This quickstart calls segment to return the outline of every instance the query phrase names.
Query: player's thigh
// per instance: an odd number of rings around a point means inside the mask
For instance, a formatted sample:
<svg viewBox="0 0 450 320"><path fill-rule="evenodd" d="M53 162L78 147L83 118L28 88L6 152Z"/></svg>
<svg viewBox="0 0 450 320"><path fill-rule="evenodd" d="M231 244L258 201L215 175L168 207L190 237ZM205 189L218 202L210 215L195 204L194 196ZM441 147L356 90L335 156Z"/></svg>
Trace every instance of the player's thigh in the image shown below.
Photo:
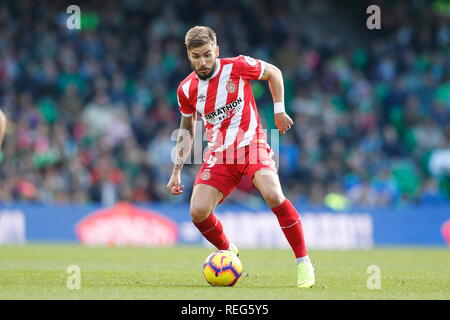
<svg viewBox="0 0 450 320"><path fill-rule="evenodd" d="M223 193L216 188L212 186L204 184L196 184L193 189L190 205L190 212L192 217L195 222L200 222L207 218L217 205L223 197Z"/></svg>
<svg viewBox="0 0 450 320"><path fill-rule="evenodd" d="M282 190L278 174L274 171L266 168L262 168L254 173L252 181L254 185L260 192L266 202L271 208L275 207L279 205L284 201L285 197Z"/></svg>

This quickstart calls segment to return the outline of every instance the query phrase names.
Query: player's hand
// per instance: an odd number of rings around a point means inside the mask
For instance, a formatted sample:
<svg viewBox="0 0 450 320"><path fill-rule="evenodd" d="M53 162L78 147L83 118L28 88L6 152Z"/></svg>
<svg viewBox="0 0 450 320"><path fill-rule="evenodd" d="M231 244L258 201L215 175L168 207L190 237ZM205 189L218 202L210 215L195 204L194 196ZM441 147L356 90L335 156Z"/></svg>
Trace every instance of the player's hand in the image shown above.
<svg viewBox="0 0 450 320"><path fill-rule="evenodd" d="M181 180L180 173L173 173L167 185L167 189L171 192L172 195L178 195L183 193L183 191L184 185L181 185Z"/></svg>
<svg viewBox="0 0 450 320"><path fill-rule="evenodd" d="M280 112L282 113L275 113L275 124L278 129L282 135L285 135L286 131L290 129L293 124L293 120L284 112Z"/></svg>

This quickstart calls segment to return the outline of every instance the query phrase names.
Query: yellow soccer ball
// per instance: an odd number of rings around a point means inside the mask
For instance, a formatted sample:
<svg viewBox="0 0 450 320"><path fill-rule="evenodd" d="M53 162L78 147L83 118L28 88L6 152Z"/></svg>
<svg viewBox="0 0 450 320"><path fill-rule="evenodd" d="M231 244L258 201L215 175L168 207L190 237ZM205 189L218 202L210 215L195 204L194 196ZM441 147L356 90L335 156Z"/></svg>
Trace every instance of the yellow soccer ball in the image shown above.
<svg viewBox="0 0 450 320"><path fill-rule="evenodd" d="M234 286L240 278L243 270L241 261L235 254L229 251L225 250L220 250L212 253L207 257L203 265L203 274L206 280L210 285L215 286Z"/></svg>

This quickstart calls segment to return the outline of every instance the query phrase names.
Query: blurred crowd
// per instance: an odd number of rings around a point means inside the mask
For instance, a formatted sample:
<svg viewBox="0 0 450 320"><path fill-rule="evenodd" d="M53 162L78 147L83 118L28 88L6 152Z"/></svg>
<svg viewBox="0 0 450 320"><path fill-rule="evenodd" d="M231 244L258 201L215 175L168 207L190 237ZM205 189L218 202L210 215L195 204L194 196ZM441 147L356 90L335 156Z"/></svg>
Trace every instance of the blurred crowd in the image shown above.
<svg viewBox="0 0 450 320"><path fill-rule="evenodd" d="M21 1L0 3L0 107L9 119L6 141L0 154L0 202L20 201L54 203L113 203L120 200L140 202L157 201L188 201L199 165L185 165L182 176L185 194L174 198L165 189L172 170L171 154L175 144L174 130L178 128L180 116L177 108L176 89L180 81L191 71L184 46L184 34L193 25L209 25L216 30L222 57L246 54L275 64L283 71L287 109L295 124L287 135L279 138L279 173L287 196L293 201L315 205L325 204L335 208L354 206L395 206L412 203L449 203L450 192L450 17L438 11L434 2L416 0L414 7L403 1L392 1L389 7L382 7L382 30L373 31L364 44L349 45L342 40L353 36L330 34L318 40L303 30L298 16L312 1L147 1L80 2L83 30L67 30L67 2ZM267 83L253 82L254 91L264 128L274 129L272 98ZM230 201L257 194L248 181L243 181Z"/></svg>

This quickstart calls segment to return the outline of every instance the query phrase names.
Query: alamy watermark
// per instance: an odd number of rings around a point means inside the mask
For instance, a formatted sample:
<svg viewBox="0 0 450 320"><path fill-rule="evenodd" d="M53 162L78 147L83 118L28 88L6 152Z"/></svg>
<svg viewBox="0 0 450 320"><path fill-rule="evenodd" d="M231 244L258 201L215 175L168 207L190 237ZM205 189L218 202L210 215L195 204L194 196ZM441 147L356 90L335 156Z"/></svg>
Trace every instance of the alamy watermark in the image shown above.
<svg viewBox="0 0 450 320"><path fill-rule="evenodd" d="M80 30L81 28L81 10L79 6L75 5L70 5L69 7L68 5L66 12L67 14L71 14L66 20L66 25L69 30L71 30L75 29Z"/></svg>
<svg viewBox="0 0 450 320"><path fill-rule="evenodd" d="M70 290L81 289L81 270L79 266L77 265L71 265L69 266L68 266L66 271L69 275L66 282L66 287Z"/></svg>
<svg viewBox="0 0 450 320"><path fill-rule="evenodd" d="M367 278L367 288L370 290L375 290L373 289L380 290L381 288L381 270L379 266L375 265L371 265L367 268L366 273L371 275Z"/></svg>
<svg viewBox="0 0 450 320"><path fill-rule="evenodd" d="M173 147L171 153L171 157L172 163L176 163L177 153L188 155L184 164L201 164L205 162L211 167L217 164L252 164L263 163L273 160L277 169L279 165L279 152L280 148L279 133L279 129L273 129L269 130L263 129L251 136L248 131L237 129L234 131L227 130L225 135L219 130L213 133L213 137L208 137L209 132L196 134L191 138L189 131L184 129L177 129L172 132L170 139L175 142L179 140L180 142ZM203 142L207 141L207 145L203 149ZM192 145L185 142L192 139ZM238 141L237 146L234 141Z"/></svg>
<svg viewBox="0 0 450 320"><path fill-rule="evenodd" d="M371 30L376 29L381 29L381 8L377 5L369 5L366 10L366 14L370 14L366 21L367 28ZM67 14L71 14L66 20L66 25L69 30L77 29L81 29L81 10L79 6L75 5L71 5L67 7L66 12Z"/></svg>
<svg viewBox="0 0 450 320"><path fill-rule="evenodd" d="M366 12L366 13L371 15L366 19L366 25L369 30L377 29L381 29L381 10L379 6L375 5L371 5L367 7Z"/></svg>

